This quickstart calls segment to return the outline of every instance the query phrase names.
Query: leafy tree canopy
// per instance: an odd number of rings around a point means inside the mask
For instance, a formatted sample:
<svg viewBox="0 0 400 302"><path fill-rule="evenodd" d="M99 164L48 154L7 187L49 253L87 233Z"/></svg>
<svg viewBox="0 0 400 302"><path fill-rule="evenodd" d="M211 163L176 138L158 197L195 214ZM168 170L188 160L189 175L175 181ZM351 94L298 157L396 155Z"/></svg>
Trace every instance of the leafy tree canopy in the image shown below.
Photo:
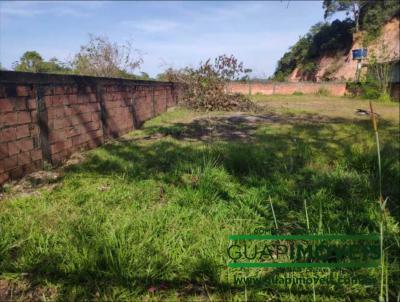
<svg viewBox="0 0 400 302"><path fill-rule="evenodd" d="M334 54L338 52L347 52L351 46L352 42L352 29L355 23L351 20L347 19L343 21L337 20L331 23L325 23L321 22L314 25L305 36L301 37L298 42L289 49L278 62L274 75L274 79L280 81L284 81L286 78L296 67L300 68L305 78L312 79L317 66L316 66L315 62L317 58L325 54Z"/></svg>
<svg viewBox="0 0 400 302"><path fill-rule="evenodd" d="M32 72L38 72L59 73L68 73L72 71L56 58L52 58L48 61L45 61L39 53L35 51L26 51L21 57L19 61L18 61L13 64L13 68L15 71Z"/></svg>
<svg viewBox="0 0 400 302"><path fill-rule="evenodd" d="M130 42L120 45L119 44L110 42L107 37L89 35L89 42L81 47L80 51L75 57L71 64L75 73L85 75L109 77L121 77L134 78L133 71L138 68L139 68L143 61L137 51L133 49Z"/></svg>

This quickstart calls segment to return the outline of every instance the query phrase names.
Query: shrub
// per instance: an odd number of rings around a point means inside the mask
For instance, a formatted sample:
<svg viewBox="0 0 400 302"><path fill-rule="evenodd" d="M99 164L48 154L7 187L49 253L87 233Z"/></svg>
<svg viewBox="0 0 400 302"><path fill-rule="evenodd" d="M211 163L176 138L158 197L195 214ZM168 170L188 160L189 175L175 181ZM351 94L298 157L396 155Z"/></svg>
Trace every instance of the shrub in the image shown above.
<svg viewBox="0 0 400 302"><path fill-rule="evenodd" d="M324 87L320 87L317 92L316 95L321 96L329 96L330 94L329 90L328 89Z"/></svg>
<svg viewBox="0 0 400 302"><path fill-rule="evenodd" d="M375 82L369 81L361 83L362 91L362 97L366 99L378 99L381 93L378 86Z"/></svg>
<svg viewBox="0 0 400 302"><path fill-rule="evenodd" d="M303 93L298 91L296 91L292 94L295 95L299 96L304 94Z"/></svg>
<svg viewBox="0 0 400 302"><path fill-rule="evenodd" d="M392 98L391 98L390 94L386 93L383 93L379 96L378 101L386 103L388 102L392 102Z"/></svg>
<svg viewBox="0 0 400 302"><path fill-rule="evenodd" d="M361 97L367 99L375 99L379 98L380 94L381 94L379 88L379 87L376 82L369 80L364 80L366 81L356 82L349 82L345 85L348 92L349 90L350 95L354 97Z"/></svg>

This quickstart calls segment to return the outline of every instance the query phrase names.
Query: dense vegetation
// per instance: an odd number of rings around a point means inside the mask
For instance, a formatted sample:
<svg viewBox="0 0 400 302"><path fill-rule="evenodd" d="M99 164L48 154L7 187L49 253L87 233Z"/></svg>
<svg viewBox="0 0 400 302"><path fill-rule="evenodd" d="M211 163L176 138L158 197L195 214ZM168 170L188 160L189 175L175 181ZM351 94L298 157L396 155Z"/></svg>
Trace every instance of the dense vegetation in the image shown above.
<svg viewBox="0 0 400 302"><path fill-rule="evenodd" d="M21 57L19 61L14 63L13 69L16 71L27 72L39 72L62 73L69 73L73 70L61 62L56 58L52 58L48 61L45 61L39 53L35 51L26 51Z"/></svg>
<svg viewBox="0 0 400 302"><path fill-rule="evenodd" d="M347 52L351 46L352 40L352 30L354 26L354 21L347 19L343 21L337 20L331 23L318 23L312 27L306 35L300 38L298 42L293 46L283 56L278 62L274 77L277 80L282 81L297 67L302 71L302 77L311 81L318 66L316 64L316 59L326 53L334 54L338 52Z"/></svg>
<svg viewBox="0 0 400 302"><path fill-rule="evenodd" d="M328 18L337 12L342 11L353 16L342 21L336 20L332 22L318 23L312 27L306 35L300 38L298 42L289 49L278 62L273 78L279 81L283 81L296 67L300 69L301 78L308 80L313 80L318 66L316 62L318 58L324 55L339 55L349 51L352 43L352 33L360 30L364 31L364 43L367 44L377 38L384 23L393 17L399 15L400 7L399 2L390 0L376 1L367 1L355 0L351 1L329 0L325 0L323 4L325 11L325 18Z"/></svg>

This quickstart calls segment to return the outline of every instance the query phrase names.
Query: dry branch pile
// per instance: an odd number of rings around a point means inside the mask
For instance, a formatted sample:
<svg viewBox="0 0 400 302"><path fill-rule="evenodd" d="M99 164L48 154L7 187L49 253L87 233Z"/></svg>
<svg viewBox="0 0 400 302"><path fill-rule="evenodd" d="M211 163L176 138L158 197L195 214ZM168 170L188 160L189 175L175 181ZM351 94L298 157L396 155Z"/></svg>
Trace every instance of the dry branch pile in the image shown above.
<svg viewBox="0 0 400 302"><path fill-rule="evenodd" d="M249 71L243 68L243 63L238 61L234 56L221 55L215 59L213 64L209 58L206 62L201 62L199 68L186 68L179 70L168 69L164 75L166 80L183 83L184 89L183 101L184 105L196 110L215 111L255 111L257 107L249 98L241 94L229 94L226 90L226 85L229 81L237 79L240 75Z"/></svg>

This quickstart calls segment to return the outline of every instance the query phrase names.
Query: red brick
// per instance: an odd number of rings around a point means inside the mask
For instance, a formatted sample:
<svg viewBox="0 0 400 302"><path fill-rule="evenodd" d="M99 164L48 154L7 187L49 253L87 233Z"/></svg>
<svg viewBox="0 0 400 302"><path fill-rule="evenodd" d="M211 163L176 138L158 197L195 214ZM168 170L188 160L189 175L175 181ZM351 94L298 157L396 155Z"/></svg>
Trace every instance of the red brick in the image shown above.
<svg viewBox="0 0 400 302"><path fill-rule="evenodd" d="M73 115L74 113L74 109L71 107L64 107L63 113L65 114L63 115L67 117Z"/></svg>
<svg viewBox="0 0 400 302"><path fill-rule="evenodd" d="M18 126L16 130L17 139L29 136L30 134L29 128L28 125L24 125L22 126Z"/></svg>
<svg viewBox="0 0 400 302"><path fill-rule="evenodd" d="M57 129L56 131L52 131L50 132L48 137L49 143L53 143L63 141L65 139L66 135L66 130L62 129Z"/></svg>
<svg viewBox="0 0 400 302"><path fill-rule="evenodd" d="M0 175L0 184L2 184L6 182L8 179L9 181L9 174L7 173L3 173L1 174Z"/></svg>
<svg viewBox="0 0 400 302"><path fill-rule="evenodd" d="M31 163L29 164L27 164L23 166L24 174L29 174L37 170L37 168L35 164Z"/></svg>
<svg viewBox="0 0 400 302"><path fill-rule="evenodd" d="M54 94L54 87L50 86L48 86L44 88L44 94L45 96L49 96Z"/></svg>
<svg viewBox="0 0 400 302"><path fill-rule="evenodd" d="M50 108L52 105L52 96L50 95L48 95L44 97L44 101L45 105L46 108Z"/></svg>
<svg viewBox="0 0 400 302"><path fill-rule="evenodd" d="M28 108L31 109L36 109L36 100L34 99L30 99L26 102L28 103Z"/></svg>
<svg viewBox="0 0 400 302"><path fill-rule="evenodd" d="M30 138L25 138L23 139L16 142L16 143L18 146L19 150L21 150L23 152L29 151L33 149L33 140Z"/></svg>
<svg viewBox="0 0 400 302"><path fill-rule="evenodd" d="M72 142L73 146L77 146L81 144L81 137L79 136L76 136L72 137Z"/></svg>
<svg viewBox="0 0 400 302"><path fill-rule="evenodd" d="M108 111L116 107L117 107L117 106L116 102L106 101L105 100L104 106L107 111Z"/></svg>
<svg viewBox="0 0 400 302"><path fill-rule="evenodd" d="M97 103L97 98L96 94L90 94L89 97L89 102L92 103Z"/></svg>
<svg viewBox="0 0 400 302"><path fill-rule="evenodd" d="M88 144L89 148L94 148L102 144L103 143L103 139L99 137L100 138L95 138L90 140L89 142L88 140Z"/></svg>
<svg viewBox="0 0 400 302"><path fill-rule="evenodd" d="M74 105L72 104L77 104L78 102L78 96L75 94L70 94L72 95L68 95L69 104Z"/></svg>
<svg viewBox="0 0 400 302"><path fill-rule="evenodd" d="M8 99L2 98L4 99L0 99L0 112L4 113L5 112L10 112L14 110L14 102L9 99Z"/></svg>
<svg viewBox="0 0 400 302"><path fill-rule="evenodd" d="M76 126L68 128L67 130L66 128L66 137L70 138L71 137L75 136L80 135L81 131L82 131L82 127L81 127L77 125Z"/></svg>
<svg viewBox="0 0 400 302"><path fill-rule="evenodd" d="M53 154L52 157L52 161L53 165L57 165L61 164L66 158L67 156L64 152L60 152L56 154Z"/></svg>
<svg viewBox="0 0 400 302"><path fill-rule="evenodd" d="M26 98L27 97L17 97L15 100L15 109L18 110L25 110L27 109Z"/></svg>
<svg viewBox="0 0 400 302"><path fill-rule="evenodd" d="M64 142L58 142L54 144L53 143L50 147L50 150L51 154L55 154L63 150L64 148Z"/></svg>
<svg viewBox="0 0 400 302"><path fill-rule="evenodd" d="M81 104L86 103L87 103L91 100L90 99L87 95L78 95L77 98L77 103Z"/></svg>
<svg viewBox="0 0 400 302"><path fill-rule="evenodd" d="M18 86L16 87L17 95L20 96L28 96L30 93L30 88L27 86Z"/></svg>
<svg viewBox="0 0 400 302"><path fill-rule="evenodd" d="M13 141L8 143L8 150L9 156L11 156L19 153L20 150L18 146L17 142Z"/></svg>
<svg viewBox="0 0 400 302"><path fill-rule="evenodd" d="M91 119L92 113L88 112L90 113L87 113L79 115L80 120L81 118L82 123L84 123L92 121L92 117Z"/></svg>
<svg viewBox="0 0 400 302"><path fill-rule="evenodd" d="M18 112L18 124L22 124L29 123L31 122L31 118L30 113L25 111L20 111L22 112Z"/></svg>
<svg viewBox="0 0 400 302"><path fill-rule="evenodd" d="M96 112L100 111L100 104L96 102L97 103L90 103L89 105L91 109L92 112Z"/></svg>
<svg viewBox="0 0 400 302"><path fill-rule="evenodd" d="M38 115L37 110L33 110L32 112L31 110L31 114L32 122L35 123L38 121Z"/></svg>
<svg viewBox="0 0 400 302"><path fill-rule="evenodd" d="M54 107L56 108L49 108L48 111L48 117L49 119L53 119L60 118L64 116L64 109L59 107Z"/></svg>
<svg viewBox="0 0 400 302"><path fill-rule="evenodd" d="M1 117L1 121L0 126L3 125L3 126L16 125L17 123L17 113L15 112L11 112L9 113L3 114Z"/></svg>
<svg viewBox="0 0 400 302"><path fill-rule="evenodd" d="M18 155L18 165L23 165L27 164L31 162L30 152L24 152L19 154Z"/></svg>
<svg viewBox="0 0 400 302"><path fill-rule="evenodd" d="M0 159L7 158L9 155L9 151L8 144L4 143L0 144Z"/></svg>
<svg viewBox="0 0 400 302"><path fill-rule="evenodd" d="M40 160L33 161L35 162L33 163L37 170L38 169L43 169L43 162L41 158Z"/></svg>
<svg viewBox="0 0 400 302"><path fill-rule="evenodd" d="M89 123L88 123L86 127L86 129L91 130L96 130L100 128L100 123L97 121Z"/></svg>
<svg viewBox="0 0 400 302"><path fill-rule="evenodd" d="M81 120L80 116L76 115L73 115L68 117L69 124L70 126L74 126L84 123Z"/></svg>
<svg viewBox="0 0 400 302"><path fill-rule="evenodd" d="M0 131L0 143L5 142L11 141L16 139L16 128L14 127L10 127L8 128L4 128L1 130Z"/></svg>
<svg viewBox="0 0 400 302"><path fill-rule="evenodd" d="M82 113L90 112L91 111L91 107L90 109L89 104L83 104L79 106L79 112Z"/></svg>
<svg viewBox="0 0 400 302"><path fill-rule="evenodd" d="M24 172L22 167L18 167L10 171L10 175L12 179L22 178L21 177L23 176Z"/></svg>
<svg viewBox="0 0 400 302"><path fill-rule="evenodd" d="M65 87L65 93L70 94L76 94L78 93L78 89L75 87L67 86L69 87Z"/></svg>
<svg viewBox="0 0 400 302"><path fill-rule="evenodd" d="M65 119L55 119L53 122L53 127L55 130L64 128L70 125L69 121L68 121Z"/></svg>
<svg viewBox="0 0 400 302"><path fill-rule="evenodd" d="M101 122L101 117L100 112L94 112L96 113L92 113L92 121Z"/></svg>
<svg viewBox="0 0 400 302"><path fill-rule="evenodd" d="M72 141L68 139L62 142L58 142L54 144L50 145L50 150L51 154L54 154L59 152L63 150L66 150L72 147Z"/></svg>
<svg viewBox="0 0 400 302"><path fill-rule="evenodd" d="M57 95L64 94L66 93L66 90L63 88L65 87L58 86L56 88L55 86L54 93L55 94L59 94Z"/></svg>
<svg viewBox="0 0 400 302"><path fill-rule="evenodd" d="M52 96L52 106L61 106L69 104L69 101L67 96L65 95L55 95L57 96Z"/></svg>
<svg viewBox="0 0 400 302"><path fill-rule="evenodd" d="M41 160L42 158L42 153L41 149L34 149L36 150L32 150L31 153L31 157L33 161Z"/></svg>
<svg viewBox="0 0 400 302"><path fill-rule="evenodd" d="M17 155L14 155L14 156L7 158L4 163L4 167L6 171L9 171L14 168L17 167L18 164Z"/></svg>
<svg viewBox="0 0 400 302"><path fill-rule="evenodd" d="M29 126L31 127L29 127L30 131L30 136L35 137L33 136L38 136L39 134L39 127L34 124L30 124Z"/></svg>
<svg viewBox="0 0 400 302"><path fill-rule="evenodd" d="M101 130L96 130L98 131L93 131L88 133L88 134L91 139L96 138L102 137L103 135L103 131Z"/></svg>

